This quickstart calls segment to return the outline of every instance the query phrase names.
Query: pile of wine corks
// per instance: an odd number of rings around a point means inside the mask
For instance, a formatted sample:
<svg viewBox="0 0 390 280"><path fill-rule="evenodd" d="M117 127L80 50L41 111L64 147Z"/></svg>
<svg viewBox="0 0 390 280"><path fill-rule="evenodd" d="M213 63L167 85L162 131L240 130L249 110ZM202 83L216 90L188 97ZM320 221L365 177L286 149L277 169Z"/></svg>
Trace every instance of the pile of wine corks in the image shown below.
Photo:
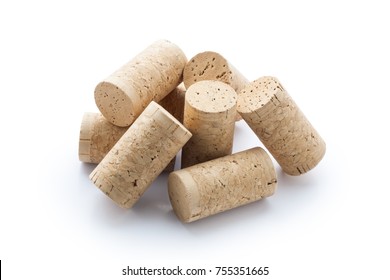
<svg viewBox="0 0 390 280"><path fill-rule="evenodd" d="M97 165L90 175L91 181L116 204L124 208L130 208L141 199L142 195L162 172L170 172L168 179L168 191L173 210L181 221L190 222L274 195L277 184L277 176L271 157L263 148L257 147L233 154L235 121L245 121L261 141L287 175L302 175L315 167L325 155L325 143L281 84L275 77L263 77L251 82L222 55L210 51L199 53L189 60L179 47L169 41L161 40L152 44L97 85L94 93L95 101L100 113L85 113L81 123L79 146L79 160ZM181 149L181 169L174 171L176 158Z"/></svg>

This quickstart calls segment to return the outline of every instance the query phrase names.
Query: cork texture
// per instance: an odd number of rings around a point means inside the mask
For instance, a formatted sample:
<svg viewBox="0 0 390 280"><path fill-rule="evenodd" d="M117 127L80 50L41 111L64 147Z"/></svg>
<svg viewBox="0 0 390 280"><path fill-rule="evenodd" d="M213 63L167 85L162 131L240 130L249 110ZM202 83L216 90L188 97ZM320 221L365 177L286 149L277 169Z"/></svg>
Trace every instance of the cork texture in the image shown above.
<svg viewBox="0 0 390 280"><path fill-rule="evenodd" d="M187 141L191 137L191 133L178 121L157 103L151 102L150 104L139 117L114 146L90 175L90 178L96 186L121 207L127 208L131 208Z"/></svg>
<svg viewBox="0 0 390 280"><path fill-rule="evenodd" d="M173 172L169 175L168 182L168 190L171 203L175 213L182 222L191 222L243 205L253 202L272 195L276 191L277 182L275 169L269 156L263 149L257 147L245 151L206 162Z"/></svg>
<svg viewBox="0 0 390 280"><path fill-rule="evenodd" d="M184 69L183 74L183 81L187 89L193 84L200 81L207 80L215 80L223 82L231 86L236 92L238 94L249 82L231 63L218 53L209 51L208 51L197 54L189 60ZM241 116L237 113L236 120L241 120Z"/></svg>
<svg viewBox="0 0 390 280"><path fill-rule="evenodd" d="M187 91L185 96L184 117L183 125L191 131L193 136L183 148L182 153L182 168L186 167L220 157L231 154L233 145L234 127L236 113L237 95L233 88L223 82L217 81L200 81L190 86Z"/></svg>
<svg viewBox="0 0 390 280"><path fill-rule="evenodd" d="M123 127L130 126L134 121L148 105L152 101L158 102L179 85L182 80L182 74L187 60L185 55L181 49L169 41L161 40L152 44L126 64L112 74L96 86L95 91L95 101L100 111L108 121L115 125Z"/></svg>
<svg viewBox="0 0 390 280"><path fill-rule="evenodd" d="M262 77L246 86L239 95L237 109L241 115L286 173L290 175L298 175L303 174L314 168L321 160L325 154L326 148L325 142L304 115L290 96L277 79L273 77Z"/></svg>

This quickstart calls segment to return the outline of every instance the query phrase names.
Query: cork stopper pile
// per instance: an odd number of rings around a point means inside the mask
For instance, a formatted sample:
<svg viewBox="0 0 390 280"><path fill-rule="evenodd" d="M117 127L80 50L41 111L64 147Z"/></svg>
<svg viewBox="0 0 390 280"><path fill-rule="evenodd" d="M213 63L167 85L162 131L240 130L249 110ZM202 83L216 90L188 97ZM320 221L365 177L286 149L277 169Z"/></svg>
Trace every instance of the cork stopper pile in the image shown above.
<svg viewBox="0 0 390 280"><path fill-rule="evenodd" d="M188 60L183 51L176 45L166 40L156 41L102 81L95 87L94 96L98 112L84 113L80 128L79 147L79 161L98 164L89 176L93 184L121 208L130 208L137 203L142 203L142 196L161 172L170 172L166 185L173 211L182 222L188 223L272 196L277 190L277 177L271 155L286 174L294 176L302 175L317 166L325 154L326 146L324 141L305 116L277 78L268 76L259 78L251 82L218 52L207 51L197 54ZM256 147L232 154L235 123L240 120L246 122L267 149ZM176 155L182 150L181 164L176 164Z"/></svg>

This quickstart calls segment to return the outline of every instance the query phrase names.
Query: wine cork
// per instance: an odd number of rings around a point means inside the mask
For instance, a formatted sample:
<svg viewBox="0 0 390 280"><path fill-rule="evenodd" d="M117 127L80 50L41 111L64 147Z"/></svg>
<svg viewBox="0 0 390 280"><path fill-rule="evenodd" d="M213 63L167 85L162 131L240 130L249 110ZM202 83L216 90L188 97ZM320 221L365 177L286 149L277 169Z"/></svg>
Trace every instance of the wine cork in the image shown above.
<svg viewBox="0 0 390 280"><path fill-rule="evenodd" d="M95 101L99 109L108 121L115 125L123 127L131 125L152 100L158 102L173 90L182 80L182 73L187 60L185 55L182 50L172 43L163 39L154 43L140 53L129 62L116 71L95 87Z"/></svg>
<svg viewBox="0 0 390 280"><path fill-rule="evenodd" d="M157 103L151 102L150 104L131 126L92 172L90 178L96 186L121 207L128 208L132 207L161 172L187 141L191 137L191 133L178 121Z"/></svg>
<svg viewBox="0 0 390 280"><path fill-rule="evenodd" d="M273 77L262 77L246 86L241 92L238 98L238 110L241 115L279 164L282 168L284 172L290 175L299 175L307 172L316 166L324 156L326 148L325 142L307 119L293 100L277 79Z"/></svg>
<svg viewBox="0 0 390 280"><path fill-rule="evenodd" d="M223 82L229 85L239 94L240 92L249 82L231 63L221 55L215 52L208 51L201 53L196 55L191 59L189 60L184 69L183 74L183 80L186 88L197 82L204 80L215 80ZM241 120L241 116L237 113L236 120Z"/></svg>
<svg viewBox="0 0 390 280"><path fill-rule="evenodd" d="M79 147L79 159L83 162L98 164L126 131L129 127L119 127L110 123L99 113L85 113L82 122L80 130ZM185 91L184 86L181 85L176 88L162 100L158 103L177 119L183 123L184 101ZM174 169L176 156L174 157L164 170L164 172L172 172Z"/></svg>
<svg viewBox="0 0 390 280"><path fill-rule="evenodd" d="M269 156L263 149L257 147L248 150L199 164L173 172L169 175L168 182L168 190L171 203L175 213L182 222L192 222L205 217L256 201L265 197L271 196L275 191L277 184L276 174L275 169Z"/></svg>
<svg viewBox="0 0 390 280"><path fill-rule="evenodd" d="M185 96L186 90L182 82L178 87L177 87L170 93L160 101L158 103L171 114L178 120L182 123L183 121L185 99Z"/></svg>
<svg viewBox="0 0 390 280"><path fill-rule="evenodd" d="M183 124L192 132L193 136L183 148L182 153L182 168L220 157L231 154L233 145L234 127L236 112L237 93L228 85L219 81L200 81L189 87L186 93Z"/></svg>
<svg viewBox="0 0 390 280"><path fill-rule="evenodd" d="M80 130L79 147L79 157L80 161L90 163L100 163L104 157L111 149L120 138L127 130L127 127L119 127L112 124L107 121L104 116L99 113L86 112L83 117Z"/></svg>

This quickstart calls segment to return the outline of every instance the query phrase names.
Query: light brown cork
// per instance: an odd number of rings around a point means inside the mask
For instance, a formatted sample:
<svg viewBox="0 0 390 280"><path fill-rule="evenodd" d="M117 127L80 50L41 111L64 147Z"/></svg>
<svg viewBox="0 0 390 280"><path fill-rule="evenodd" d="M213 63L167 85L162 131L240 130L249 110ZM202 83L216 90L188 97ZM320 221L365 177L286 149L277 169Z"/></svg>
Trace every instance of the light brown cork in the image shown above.
<svg viewBox="0 0 390 280"><path fill-rule="evenodd" d="M219 81L200 81L190 86L187 91L185 96L184 119L183 123L191 132L193 136L183 148L182 153L182 168L186 167L220 157L231 154L233 145L234 127L236 114L237 94L229 85Z"/></svg>
<svg viewBox="0 0 390 280"><path fill-rule="evenodd" d="M79 159L83 162L98 164L126 131L129 127L119 127L114 125L109 122L99 113L85 113L83 117L80 130L79 147ZM181 122L183 121L185 90L183 85L176 88L162 100L158 103L177 119ZM164 170L164 172L172 172L174 169L176 156L174 157Z"/></svg>
<svg viewBox="0 0 390 280"><path fill-rule="evenodd" d="M173 172L169 175L168 182L168 190L171 203L175 213L182 222L192 222L202 218L259 200L265 197L271 196L276 190L277 182L275 169L269 156L263 149L257 147L245 151L206 162Z"/></svg>
<svg viewBox="0 0 390 280"><path fill-rule="evenodd" d="M177 120L157 103L151 102L150 104L114 146L90 175L90 178L96 186L120 206L124 208L131 208L187 141L191 137L191 133Z"/></svg>
<svg viewBox="0 0 390 280"><path fill-rule="evenodd" d="M307 119L287 92L276 78L272 77L262 77L246 86L241 92L238 98L238 104L237 109L241 115L286 173L290 175L299 175L307 172L312 169L318 164L325 154L326 146L324 141Z"/></svg>
<svg viewBox="0 0 390 280"><path fill-rule="evenodd" d="M209 51L208 51L197 54L189 60L184 69L183 74L183 81L187 89L193 84L200 81L205 80L215 80L220 81L226 83L232 87L236 91L237 95L249 82L228 60L218 53ZM237 113L236 120L241 120L241 116Z"/></svg>
<svg viewBox="0 0 390 280"><path fill-rule="evenodd" d="M152 44L126 64L112 74L96 86L95 91L95 101L100 111L108 121L115 125L124 127L131 125L134 121L148 105L152 101L158 102L179 85L182 80L182 73L187 60L185 55L181 49L169 41L161 40Z"/></svg>
<svg viewBox="0 0 390 280"><path fill-rule="evenodd" d="M79 157L80 161L90 163L100 163L104 157L111 149L120 138L127 130L127 127L119 127L112 124L105 119L104 116L99 113L86 112L83 117L80 129L79 148Z"/></svg>

